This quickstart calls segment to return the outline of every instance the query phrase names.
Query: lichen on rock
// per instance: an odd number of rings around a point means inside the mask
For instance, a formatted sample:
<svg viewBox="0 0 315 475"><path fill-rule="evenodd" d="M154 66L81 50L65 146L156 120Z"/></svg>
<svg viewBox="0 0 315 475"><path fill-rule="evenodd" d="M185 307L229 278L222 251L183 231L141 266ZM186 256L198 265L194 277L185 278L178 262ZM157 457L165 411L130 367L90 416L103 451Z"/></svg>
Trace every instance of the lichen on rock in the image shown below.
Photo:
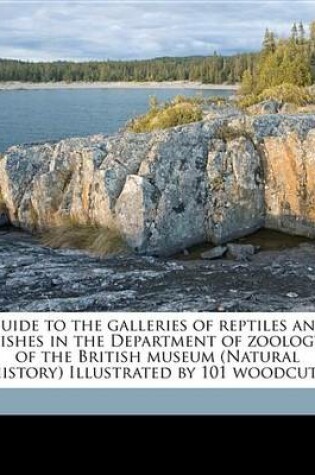
<svg viewBox="0 0 315 475"><path fill-rule="evenodd" d="M90 137L64 140L56 144L11 147L0 160L0 188L10 221L15 226L31 231L40 230L53 224L56 219L67 216L83 223L90 222L109 228L118 228L130 247L142 254L168 255L205 241L221 244L250 233L265 226L292 233L315 237L315 195L314 191L315 173L315 115L274 115L248 116L236 114L144 134L137 134L124 131L110 137L99 135ZM218 130L223 127L233 128L233 136L218 136Z"/></svg>

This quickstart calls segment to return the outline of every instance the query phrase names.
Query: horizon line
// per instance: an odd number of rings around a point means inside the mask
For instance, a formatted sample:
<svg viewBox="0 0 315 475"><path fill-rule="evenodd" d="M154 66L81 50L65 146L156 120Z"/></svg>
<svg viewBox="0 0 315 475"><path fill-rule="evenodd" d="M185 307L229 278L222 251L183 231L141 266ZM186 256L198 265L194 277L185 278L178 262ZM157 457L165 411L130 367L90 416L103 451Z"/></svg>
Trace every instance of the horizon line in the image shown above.
<svg viewBox="0 0 315 475"><path fill-rule="evenodd" d="M134 59L127 58L123 59L114 59L110 58L98 59L64 59L48 60L20 59L5 57L0 57L0 61L17 61L29 63L38 63L43 62L48 63L69 62L78 63L99 62L97 63L106 62L131 62L152 61L164 59L185 59L198 58L202 59L211 58L215 56L227 57L234 56L250 54L257 54L259 53L258 49L253 51L247 51L232 53L228 53L224 54L215 51L211 54L198 54L178 56L174 55L168 56L158 56L146 58Z"/></svg>

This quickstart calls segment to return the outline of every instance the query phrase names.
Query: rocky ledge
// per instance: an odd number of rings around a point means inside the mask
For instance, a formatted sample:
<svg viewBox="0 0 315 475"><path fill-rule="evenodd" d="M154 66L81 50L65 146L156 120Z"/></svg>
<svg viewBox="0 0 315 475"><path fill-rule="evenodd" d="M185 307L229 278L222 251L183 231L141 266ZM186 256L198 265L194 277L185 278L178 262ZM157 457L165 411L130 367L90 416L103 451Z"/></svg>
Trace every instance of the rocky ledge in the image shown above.
<svg viewBox="0 0 315 475"><path fill-rule="evenodd" d="M0 234L0 311L315 311L315 296L313 291L315 279L315 244L305 243L294 248L282 251L263 251L251 257L250 261L245 262L226 259L211 261L194 260L183 261L140 256L122 256L118 258L100 259L79 251L65 250L54 250L42 247L29 236L16 232L2 232Z"/></svg>
<svg viewBox="0 0 315 475"><path fill-rule="evenodd" d="M167 256L201 242L225 243L264 227L315 238L315 115L294 115L272 114L253 116L227 114L222 117L207 119L199 123L146 134L135 134L123 132L111 137L99 136L64 140L56 144L11 147L0 160L0 191L9 221L15 226L31 231L40 229L62 215L71 216L80 221L92 221L104 226L118 228L130 247L141 254Z"/></svg>

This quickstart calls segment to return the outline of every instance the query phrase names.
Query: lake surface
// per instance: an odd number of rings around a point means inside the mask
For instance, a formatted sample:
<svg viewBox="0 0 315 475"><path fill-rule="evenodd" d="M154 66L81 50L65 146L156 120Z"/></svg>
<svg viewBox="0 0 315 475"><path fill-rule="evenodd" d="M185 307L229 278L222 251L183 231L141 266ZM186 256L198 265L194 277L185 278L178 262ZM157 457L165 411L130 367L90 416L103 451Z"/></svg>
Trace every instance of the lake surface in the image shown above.
<svg viewBox="0 0 315 475"><path fill-rule="evenodd" d="M119 130L128 120L137 115L145 112L148 108L149 96L155 96L161 101L168 100L179 94L193 96L201 94L205 97L216 96L230 96L234 92L229 90L157 89L76 89L72 90L62 89L52 90L24 90L0 91L0 152L4 151L11 145L59 140L66 137L85 136L98 133L111 134Z"/></svg>

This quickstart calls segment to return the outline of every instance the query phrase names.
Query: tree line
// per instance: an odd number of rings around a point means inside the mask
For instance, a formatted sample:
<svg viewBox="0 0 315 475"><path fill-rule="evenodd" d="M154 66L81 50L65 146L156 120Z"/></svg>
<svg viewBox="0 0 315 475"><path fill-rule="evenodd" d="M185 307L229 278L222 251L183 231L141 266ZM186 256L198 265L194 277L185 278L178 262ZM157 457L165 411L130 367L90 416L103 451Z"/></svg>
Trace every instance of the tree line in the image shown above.
<svg viewBox="0 0 315 475"><path fill-rule="evenodd" d="M292 27L290 36L287 38L277 38L273 32L268 29L266 30L263 42L262 49L255 62L243 73L241 93L247 95L251 94L258 95L267 89L279 86L283 84L289 84L301 87L305 87L311 85L315 80L315 22L312 22L309 29L309 33L307 33L302 22L297 25L295 22Z"/></svg>
<svg viewBox="0 0 315 475"><path fill-rule="evenodd" d="M59 61L55 62L34 62L0 59L0 81L41 82L74 82L81 81L85 82L148 81L198 81L211 84L233 84L242 82L242 94L258 94L267 88L287 83L303 86L311 84L315 79L315 22L311 23L308 34L302 22L293 25L290 37L285 39L276 37L274 33L267 29L265 33L262 49L259 53L246 53L229 56L225 56L215 53L211 56L179 57L168 57L149 60L127 61L100 61L78 62Z"/></svg>
<svg viewBox="0 0 315 475"><path fill-rule="evenodd" d="M200 81L204 83L221 84L225 83L230 84L240 82L245 70L253 70L257 57L256 53L245 53L232 56L222 56L217 54L207 57L197 57L159 58L150 60L130 61L101 61L79 62L30 62L5 59L0 59L0 81L43 82L57 82L61 81L70 82L82 81L86 82L137 81Z"/></svg>

